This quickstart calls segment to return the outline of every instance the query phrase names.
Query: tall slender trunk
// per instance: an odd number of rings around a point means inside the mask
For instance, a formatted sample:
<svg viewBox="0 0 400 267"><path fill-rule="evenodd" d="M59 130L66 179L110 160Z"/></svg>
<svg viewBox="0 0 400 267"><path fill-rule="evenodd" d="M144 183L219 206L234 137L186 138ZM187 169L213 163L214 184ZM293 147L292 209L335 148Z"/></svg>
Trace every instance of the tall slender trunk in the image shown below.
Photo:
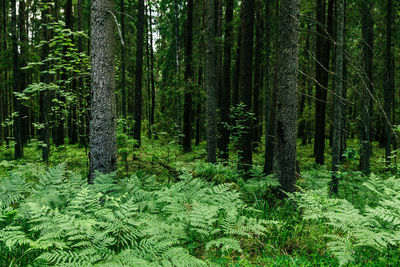
<svg viewBox="0 0 400 267"><path fill-rule="evenodd" d="M150 45L150 50L151 56L150 54L151 67L150 65L151 71L151 102L150 121L150 127L152 128L155 122L155 106L156 102L155 86L154 67L154 56L153 41L153 37L152 18L152 9L150 5L149 7L149 15Z"/></svg>
<svg viewBox="0 0 400 267"><path fill-rule="evenodd" d="M27 71L20 68L26 67L28 58L28 41L26 29L27 14L26 7L26 1L22 0L19 3L18 25L19 35L19 42L20 40L19 50L20 54L19 59L19 68L20 66L19 75L19 92L23 92L27 86ZM27 106L23 105L21 100L20 105L21 129L21 136L23 145L27 144L27 140L29 135L29 122L28 118L29 112Z"/></svg>
<svg viewBox="0 0 400 267"><path fill-rule="evenodd" d="M90 147L90 163L88 183L93 183L97 171L103 173L109 173L117 170L116 123L115 75L115 23L111 13L114 9L114 0L91 0L91 73L92 81L91 104L90 137L89 141Z"/></svg>
<svg viewBox="0 0 400 267"><path fill-rule="evenodd" d="M329 79L328 73L329 67L331 46L332 30L333 5L334 1L328 0L328 18L327 23L325 23L326 9L326 0L317 0L317 5L316 48L316 101L315 124L315 129L314 152L316 159L316 163L320 164L324 164L325 136L326 106L327 97L328 77Z"/></svg>
<svg viewBox="0 0 400 267"><path fill-rule="evenodd" d="M186 18L185 39L185 83L184 106L184 113L183 132L184 136L183 141L183 148L184 152L191 152L192 127L191 121L192 115L192 96L193 86L192 59L192 53L193 47L192 43L193 35L193 0L187 0L187 14Z"/></svg>
<svg viewBox="0 0 400 267"><path fill-rule="evenodd" d="M246 173L246 178L249 178L248 172L252 165L252 122L248 115L252 109L252 84L253 62L253 51L254 19L254 0L243 0L241 4L241 47L247 49L241 49L240 58L239 92L239 103L243 104L244 109L241 120L243 121L243 130L239 137L238 158L238 169Z"/></svg>
<svg viewBox="0 0 400 267"><path fill-rule="evenodd" d="M207 0L206 15L207 19L206 42L206 53L205 76L205 84L207 95L207 157L208 162L212 163L216 163L217 129L217 123L215 114L217 110L217 94L218 96L217 87L216 63L217 59L216 41L215 39L216 35L215 26L215 0Z"/></svg>
<svg viewBox="0 0 400 267"><path fill-rule="evenodd" d="M261 104L260 100L261 94L261 89L263 85L262 64L263 63L261 53L262 55L262 44L263 42L262 37L263 29L261 11L261 2L256 0L256 7L255 12L256 16L255 25L255 42L254 61L254 65L253 86L254 84L253 93L253 103L252 107L255 118L253 126L253 148L257 147L261 141L260 125L262 125L261 116Z"/></svg>
<svg viewBox="0 0 400 267"><path fill-rule="evenodd" d="M13 73L13 92L20 92L19 82L20 80L20 75L19 58L17 36L17 15L16 2L15 0L11 0L11 7L12 11L11 24L12 46L12 51ZM14 93L14 112L17 114L14 120L14 132L15 144L14 148L15 154L15 158L21 158L23 155L23 147L22 124L22 117L21 100L18 99Z"/></svg>
<svg viewBox="0 0 400 267"><path fill-rule="evenodd" d="M42 159L45 163L48 161L50 152L50 138L49 115L50 105L49 96L49 92L46 90L40 92L39 101L40 109L40 113L39 122L43 125L40 131L40 137L42 152ZM49 6L47 9L43 9L41 14L42 24L42 38L45 43L41 47L41 60L44 61L49 53L49 46L48 42L50 38L49 37L49 32L47 28L47 16L50 12ZM46 83L50 83L49 74L46 72L50 66L47 60L44 65L41 66L41 73L40 78L41 82Z"/></svg>
<svg viewBox="0 0 400 267"><path fill-rule="evenodd" d="M264 78L265 76L264 88L266 97L265 102L265 141L264 173L271 174L273 170L273 165L274 143L272 138L274 131L274 121L272 118L275 108L273 108L274 102L273 100L272 102L273 94L271 91L271 64L270 65L271 59L270 60L271 52L271 43L272 39L271 32L271 21L272 23L271 14L272 14L271 9L272 0L265 0L265 59Z"/></svg>
<svg viewBox="0 0 400 267"><path fill-rule="evenodd" d="M135 95L134 118L135 123L134 126L134 138L137 142L137 147L140 147L141 143L141 131L142 109L142 89L143 67L143 56L144 34L144 22L145 24L144 17L144 0L139 0L138 5L138 12L136 44L136 55L135 86Z"/></svg>
<svg viewBox="0 0 400 267"><path fill-rule="evenodd" d="M371 110L371 95L373 91L372 69L373 57L373 24L371 12L371 2L367 1L363 1L361 4L362 39L363 53L363 73L362 94L361 107L362 111L361 118L361 130L360 141L361 145L360 154L360 169L365 173L370 173L371 141L371 118L370 114Z"/></svg>
<svg viewBox="0 0 400 267"><path fill-rule="evenodd" d="M384 100L385 122L385 155L386 163L389 164L390 162L391 151L392 139L392 126L391 128L392 107L394 84L393 72L392 57L392 26L393 20L392 16L393 14L392 5L392 0L387 0L386 13L386 40L385 63L385 69L386 71L384 87Z"/></svg>
<svg viewBox="0 0 400 267"><path fill-rule="evenodd" d="M234 0L226 0L225 23L225 35L224 46L223 69L223 75L220 98L220 116L221 120L220 125L220 139L218 143L219 147L219 157L224 160L227 160L229 157L229 151L228 147L229 141L229 131L227 127L229 123L230 104L231 84L231 55L233 40L233 33L232 35L233 27L232 23L233 19L233 14Z"/></svg>
<svg viewBox="0 0 400 267"><path fill-rule="evenodd" d="M333 173L332 178L332 182L330 190L331 193L336 194L338 193L339 176L338 169L339 171L340 159L341 126L342 118L341 120L342 112L341 110L342 106L341 99L343 79L343 44L344 22L344 0L337 0L336 38L337 47L336 45L335 70L336 75L335 86L334 105L333 128L332 160L332 169Z"/></svg>
<svg viewBox="0 0 400 267"><path fill-rule="evenodd" d="M240 58L241 48L240 50L241 42L241 32L239 27L237 38L237 45L236 52L235 63L233 79L232 84L233 82L232 88L233 86L232 99L232 104L235 108L239 103L239 84L240 64Z"/></svg>
<svg viewBox="0 0 400 267"><path fill-rule="evenodd" d="M127 115L126 92L126 67L125 52L126 52L124 43L121 46L121 99L121 104L122 116L125 120ZM125 26L125 0L120 0L120 6L121 16L120 15L121 22L121 32L122 38L124 42L126 41ZM124 132L126 131L126 127L123 128Z"/></svg>
<svg viewBox="0 0 400 267"><path fill-rule="evenodd" d="M201 67L199 67L198 72L198 85L199 89L196 107L196 127L195 144L197 147L200 143L201 137L201 126L202 106L202 101L201 92L203 88L203 68Z"/></svg>

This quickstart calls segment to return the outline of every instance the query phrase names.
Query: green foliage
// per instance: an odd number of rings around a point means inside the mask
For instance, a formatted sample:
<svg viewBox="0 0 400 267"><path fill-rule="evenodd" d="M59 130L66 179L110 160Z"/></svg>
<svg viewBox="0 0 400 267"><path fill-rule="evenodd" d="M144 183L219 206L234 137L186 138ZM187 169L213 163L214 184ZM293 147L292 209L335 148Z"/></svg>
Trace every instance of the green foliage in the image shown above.
<svg viewBox="0 0 400 267"><path fill-rule="evenodd" d="M216 186L187 174L182 176L180 182L168 185L160 185L153 176L148 176L138 173L116 182L115 175L98 175L94 185L87 185L85 179L65 169L65 165L59 165L33 179L27 179L21 175L15 174L1 178L0 187L6 193L0 195L0 225L4 226L0 231L0 256L5 264L29 265L29 264L61 266L123 266L208 266L210 261L204 261L204 255L212 259L216 256L239 255L252 246L267 233L269 222L254 218L252 209L245 204L239 192L235 190L231 184L220 184Z"/></svg>
<svg viewBox="0 0 400 267"><path fill-rule="evenodd" d="M330 251L338 258L340 265L345 265L356 262L366 262L365 255L374 255L380 259L374 259L374 262L381 262L388 265L398 260L398 256L388 257L392 251L398 254L400 242L400 180L396 177L392 177L385 179L372 174L364 181L362 190L372 195L367 202L359 207L345 199L337 198L331 198L328 194L327 186L321 189L304 190L291 196L303 212L304 219L318 222L322 221L331 228L330 233L325 235L329 240L327 244Z"/></svg>

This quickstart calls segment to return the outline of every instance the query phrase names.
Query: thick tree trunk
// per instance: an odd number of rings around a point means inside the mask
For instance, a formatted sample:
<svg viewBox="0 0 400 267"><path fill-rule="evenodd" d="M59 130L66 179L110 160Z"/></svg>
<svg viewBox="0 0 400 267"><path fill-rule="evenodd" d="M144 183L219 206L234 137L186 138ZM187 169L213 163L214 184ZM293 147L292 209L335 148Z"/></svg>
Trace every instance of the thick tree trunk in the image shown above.
<svg viewBox="0 0 400 267"><path fill-rule="evenodd" d="M138 5L137 35L136 44L136 59L135 82L135 94L134 117L135 122L134 127L134 138L137 142L137 147L140 147L141 143L141 131L142 109L142 89L143 67L143 56L144 34L144 25L145 21L144 14L144 0L139 0Z"/></svg>
<svg viewBox="0 0 400 267"><path fill-rule="evenodd" d="M192 117L192 98L193 84L192 57L192 53L193 47L192 43L193 35L193 0L188 0L187 3L186 24L185 33L185 82L184 107L184 111L183 132L184 135L183 140L183 148L184 152L191 152L192 127L191 119Z"/></svg>
<svg viewBox="0 0 400 267"><path fill-rule="evenodd" d="M362 89L361 107L362 111L361 118L361 130L360 141L361 145L360 154L360 169L365 173L370 173L371 141L371 95L373 91L372 72L373 48L373 24L371 12L371 1L366 0L361 3L362 27L363 64L363 78Z"/></svg>
<svg viewBox="0 0 400 267"><path fill-rule="evenodd" d="M206 53L205 76L205 84L207 95L207 155L207 159L209 163L216 163L217 129L217 119L215 115L217 110L217 78L216 71L217 73L216 64L217 59L216 48L216 43L215 36L216 38L215 25L215 0L207 0L206 14L207 18L206 43Z"/></svg>
<svg viewBox="0 0 400 267"><path fill-rule="evenodd" d="M342 112L341 110L342 106L341 99L343 79L343 44L344 22L344 0L337 0L337 4L336 35L337 35L336 40L337 45L336 49L335 66L336 77L335 84L334 107L333 126L333 133L332 156L332 169L333 173L332 178L332 182L330 190L331 193L336 194L338 193L339 176L338 169L339 171L340 159L341 126L342 118L341 120Z"/></svg>
<svg viewBox="0 0 400 267"><path fill-rule="evenodd" d="M238 158L238 169L246 173L246 178L249 178L248 173L252 165L252 120L248 116L251 111L252 103L252 84L253 62L253 51L254 19L254 0L243 0L241 4L241 47L247 49L241 49L240 54L240 64L239 87L239 104L243 104L244 110L241 120L243 121L244 127L239 137Z"/></svg>
<svg viewBox="0 0 400 267"><path fill-rule="evenodd" d="M93 183L96 171L103 173L109 173L117 170L116 123L115 75L115 23L111 12L114 10L114 0L91 0L91 52L92 78L90 136L89 142L90 146L90 166L88 182Z"/></svg>
<svg viewBox="0 0 400 267"><path fill-rule="evenodd" d="M233 12L234 0L226 0L225 23L225 35L224 46L223 69L223 77L221 89L220 100L220 116L221 120L220 125L220 139L218 143L219 147L219 157L223 160L227 160L229 157L229 151L228 147L229 141L229 131L227 127L229 123L230 104L231 84L231 55L233 40L233 34L232 36L233 27L232 23L233 17Z"/></svg>
<svg viewBox="0 0 400 267"><path fill-rule="evenodd" d="M282 0L280 4L278 53L279 57L278 62L278 85L276 113L277 114L276 123L276 136L277 140L276 145L277 173L277 177L281 185L281 189L287 192L291 192L295 191L296 174L296 150L297 98L297 83L298 61L298 43L299 21L299 10L300 0Z"/></svg>
<svg viewBox="0 0 400 267"><path fill-rule="evenodd" d="M16 2L15 0L11 0L11 8L12 12L11 23L12 47L12 52L13 74L13 92L20 92L20 83L19 85L20 78L19 55L18 51L17 32L17 19ZM14 120L14 129L15 147L14 145L15 158L21 158L23 155L23 146L22 123L22 110L21 105L22 107L21 101L17 98L15 93L13 97L14 103L14 112L18 113Z"/></svg>

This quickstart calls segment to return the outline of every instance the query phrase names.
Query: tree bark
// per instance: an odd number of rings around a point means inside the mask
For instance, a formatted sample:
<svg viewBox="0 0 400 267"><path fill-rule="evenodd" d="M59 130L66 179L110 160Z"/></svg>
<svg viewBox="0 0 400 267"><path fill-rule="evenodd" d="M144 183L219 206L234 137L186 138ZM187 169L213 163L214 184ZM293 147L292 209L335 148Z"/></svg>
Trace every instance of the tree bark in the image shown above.
<svg viewBox="0 0 400 267"><path fill-rule="evenodd" d="M261 13L261 2L256 0L256 7L255 11L256 15L255 26L255 40L254 63L254 67L253 86L254 84L253 93L253 103L252 108L255 118L252 129L253 133L253 148L257 147L261 141L261 136L260 125L262 125L261 116L261 103L260 99L261 95L261 89L263 85L262 64L263 63L261 53L262 55L262 37L263 29Z"/></svg>
<svg viewBox="0 0 400 267"><path fill-rule="evenodd" d="M183 141L183 152L191 152L192 127L191 119L192 117L192 100L193 82L192 59L192 53L193 47L192 43L193 35L193 0L188 0L187 3L186 24L185 33L185 52L185 83L184 106L184 110L183 133L184 134Z"/></svg>
<svg viewBox="0 0 400 267"><path fill-rule="evenodd" d="M121 99L121 110L122 116L125 120L127 115L126 92L126 65L125 54L126 50L125 49L125 44L121 45ZM126 41L125 26L125 0L120 0L120 5L121 17L120 15L121 23L121 32L122 38L124 42ZM124 127L122 131L126 132L126 127Z"/></svg>
<svg viewBox="0 0 400 267"><path fill-rule="evenodd" d="M230 103L231 85L231 49L233 42L233 34L232 36L233 27L232 23L233 19L233 12L234 0L226 0L225 23L225 35L224 46L223 69L223 75L220 98L220 116L221 120L220 125L220 139L218 143L219 145L219 157L223 160L227 160L229 157L229 151L228 147L230 134L227 126L229 123Z"/></svg>
<svg viewBox="0 0 400 267"><path fill-rule="evenodd" d="M336 75L335 88L334 103L333 132L332 155L332 169L333 173L332 178L332 182L330 190L331 193L336 194L338 193L339 176L338 169L339 171L340 159L341 126L342 118L341 120L342 112L341 110L342 106L341 100L343 77L343 44L344 22L344 0L337 0L337 9L336 38L337 48L336 46L335 69Z"/></svg>
<svg viewBox="0 0 400 267"><path fill-rule="evenodd" d="M239 142L238 151L238 168L240 171L244 171L246 178L249 178L248 172L252 165L252 121L249 115L252 109L252 84L253 62L253 51L254 19L254 0L243 0L241 4L241 47L247 49L241 49L240 54L240 63L239 86L239 104L243 104L244 110L241 120L243 121L244 127L238 141Z"/></svg>
<svg viewBox="0 0 400 267"><path fill-rule="evenodd" d="M271 28L271 6L272 0L265 0L265 72L264 74L265 78L264 87L266 99L265 102L265 123L266 127L265 132L265 152L264 173L271 174L273 170L273 164L274 144L273 140L274 132L275 104L276 101L273 101L273 94L276 100L276 94L271 92L271 70L270 72L271 64L270 65L271 59L270 60L271 51L271 42L272 38L271 33L272 33Z"/></svg>
<svg viewBox="0 0 400 267"><path fill-rule="evenodd" d="M12 12L11 23L12 47L13 76L13 92L17 93L20 92L20 86L19 82L21 77L20 76L19 58L17 36L17 19L16 2L15 0L11 0L11 8ZM15 158L21 158L23 155L23 147L22 124L22 115L21 100L18 99L14 93L13 99L14 101L14 112L18 114L14 117L14 136L15 140L14 153Z"/></svg>
<svg viewBox="0 0 400 267"><path fill-rule="evenodd" d="M114 9L114 0L91 0L91 51L92 79L90 133L89 146L90 144L90 165L88 182L93 183L95 177L96 171L103 173L109 173L117 170L116 123L115 78L115 24L112 13Z"/></svg>
<svg viewBox="0 0 400 267"><path fill-rule="evenodd" d="M326 3L326 0L317 0L317 8L316 51L316 101L315 124L314 152L316 159L316 163L320 164L324 164L325 136L326 108L327 94L328 78L329 78L328 74L330 58L332 28L333 6L333 0L328 0L328 21L325 25ZM326 24L326 32L325 30L325 26Z"/></svg>
<svg viewBox="0 0 400 267"><path fill-rule="evenodd" d="M216 163L217 129L217 123L215 114L217 110L217 98L218 94L217 89L216 61L217 61L216 47L215 14L215 0L207 0L206 15L207 19L206 40L206 53L205 76L205 84L207 95L207 159L209 163Z"/></svg>
<svg viewBox="0 0 400 267"><path fill-rule="evenodd" d="M373 24L371 12L371 2L367 0L361 2L362 43L363 51L363 78L362 89L361 107L362 111L361 118L361 130L360 141L361 145L360 154L360 170L367 174L370 172L371 143L371 116L370 112L372 111L371 102L371 95L373 91L373 78L372 74L373 54Z"/></svg>
<svg viewBox="0 0 400 267"><path fill-rule="evenodd" d="M278 53L279 57L278 62L278 85L276 113L277 114L276 123L276 133L277 143L276 141L277 177L284 192L291 192L295 191L296 173L296 137L297 133L296 129L297 119L297 83L298 61L298 43L299 21L299 10L300 0L282 0L280 4L278 48Z"/></svg>
<svg viewBox="0 0 400 267"><path fill-rule="evenodd" d="M384 93L385 129L385 154L386 164L389 166L390 162L392 139L392 128L391 123L392 111L392 107L394 84L392 59L392 27L393 19L392 0L387 0L386 13L386 38L385 61L385 68L386 72L385 74Z"/></svg>
<svg viewBox="0 0 400 267"><path fill-rule="evenodd" d="M143 56L144 34L144 0L138 0L138 12L136 44L136 55L135 86L135 94L134 117L135 122L134 127L134 138L137 142L136 147L140 147L141 143L141 131L142 109L142 89L143 67Z"/></svg>

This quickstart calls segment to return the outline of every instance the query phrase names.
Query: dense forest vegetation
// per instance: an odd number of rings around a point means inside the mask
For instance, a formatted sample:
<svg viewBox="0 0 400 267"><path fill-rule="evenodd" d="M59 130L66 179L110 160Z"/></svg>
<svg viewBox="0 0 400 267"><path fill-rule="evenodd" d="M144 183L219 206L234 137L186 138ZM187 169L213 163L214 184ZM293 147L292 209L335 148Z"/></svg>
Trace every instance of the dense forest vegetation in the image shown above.
<svg viewBox="0 0 400 267"><path fill-rule="evenodd" d="M399 163L400 127L400 57L400 2L391 0L54 0L0 0L0 266L400 266L400 167Z"/></svg>

